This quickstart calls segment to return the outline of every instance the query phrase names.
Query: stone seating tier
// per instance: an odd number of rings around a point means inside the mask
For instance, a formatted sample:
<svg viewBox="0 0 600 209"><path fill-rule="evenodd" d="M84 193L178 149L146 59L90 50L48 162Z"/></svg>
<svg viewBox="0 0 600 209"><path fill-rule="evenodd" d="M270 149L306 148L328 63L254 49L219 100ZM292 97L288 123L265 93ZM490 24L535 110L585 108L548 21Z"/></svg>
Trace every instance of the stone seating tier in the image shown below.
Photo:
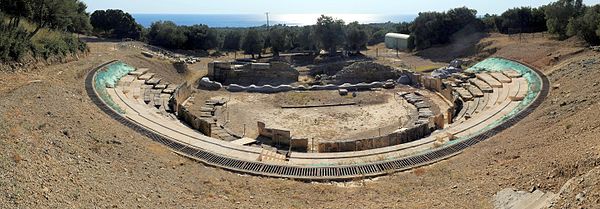
<svg viewBox="0 0 600 209"><path fill-rule="evenodd" d="M457 87L453 89L459 94L459 95L463 101L472 101L474 96L466 89L462 87Z"/></svg>
<svg viewBox="0 0 600 209"><path fill-rule="evenodd" d="M471 106L473 102L474 101L465 101L462 108L453 120L454 121L456 122L461 120L465 118L467 110L469 109L469 106Z"/></svg>
<svg viewBox="0 0 600 209"><path fill-rule="evenodd" d="M473 85L465 85L466 89L475 97L483 97L484 95L484 94L480 89Z"/></svg>
<svg viewBox="0 0 600 209"><path fill-rule="evenodd" d="M475 75L477 76L476 77L481 80L488 84L490 86L494 88L502 88L502 83L495 79L494 77L487 73L479 73Z"/></svg>
<svg viewBox="0 0 600 209"><path fill-rule="evenodd" d="M167 85L165 84L158 84L153 87L156 89L163 89L163 90L167 88Z"/></svg>
<svg viewBox="0 0 600 209"><path fill-rule="evenodd" d="M145 83L149 85L156 85L160 83L161 79L162 78L158 78L154 77L155 78L152 78L148 80L147 79Z"/></svg>
<svg viewBox="0 0 600 209"><path fill-rule="evenodd" d="M467 136L473 134L477 132L505 116L507 114L519 104L518 102L514 102L509 99L510 93L517 94L511 89L517 89L517 92L520 87L517 83L513 82L514 83L504 88L494 89L494 92L497 92L498 96L495 100L491 98L490 99L483 111L477 114L473 115L471 119L457 123L456 125L448 129L450 133L458 137L462 137Z"/></svg>
<svg viewBox="0 0 600 209"><path fill-rule="evenodd" d="M119 80L119 81L117 85L122 86L129 86L135 79L136 81L136 77L131 75L127 75L123 77Z"/></svg>
<svg viewBox="0 0 600 209"><path fill-rule="evenodd" d="M493 92L493 88L485 82L479 79L469 79L469 82L473 85L474 85L479 88L482 92L487 93L491 93Z"/></svg>
<svg viewBox="0 0 600 209"><path fill-rule="evenodd" d="M139 68L135 71L129 72L129 75L133 75L137 77L138 77L144 74L150 70L147 68Z"/></svg>
<svg viewBox="0 0 600 209"><path fill-rule="evenodd" d="M163 93L167 93L171 94L175 92L175 88L172 88L168 87L164 89L163 92Z"/></svg>
<svg viewBox="0 0 600 209"><path fill-rule="evenodd" d="M507 70L502 71L503 74L510 78L517 78L522 77L522 74L519 72L515 70L511 69L507 69Z"/></svg>
<svg viewBox="0 0 600 209"><path fill-rule="evenodd" d="M490 75L502 83L511 83L512 81L512 79L500 72L490 72Z"/></svg>
<svg viewBox="0 0 600 209"><path fill-rule="evenodd" d="M155 73L146 73L138 77L139 80L149 80L154 77Z"/></svg>
<svg viewBox="0 0 600 209"><path fill-rule="evenodd" d="M529 90L529 86L527 82L524 78L515 79L517 83L518 81L520 88L517 93L509 98L513 101L522 101L527 95Z"/></svg>

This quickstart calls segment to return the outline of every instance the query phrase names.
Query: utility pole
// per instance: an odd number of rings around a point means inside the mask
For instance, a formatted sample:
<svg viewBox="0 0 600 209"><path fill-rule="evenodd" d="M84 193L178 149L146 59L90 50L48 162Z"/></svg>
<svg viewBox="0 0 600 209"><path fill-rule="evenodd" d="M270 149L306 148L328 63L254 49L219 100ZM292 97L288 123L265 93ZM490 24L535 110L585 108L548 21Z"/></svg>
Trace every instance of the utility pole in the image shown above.
<svg viewBox="0 0 600 209"><path fill-rule="evenodd" d="M267 12L264 14L266 15L267 25L267 30L270 26L269 19L269 14L271 13Z"/></svg>

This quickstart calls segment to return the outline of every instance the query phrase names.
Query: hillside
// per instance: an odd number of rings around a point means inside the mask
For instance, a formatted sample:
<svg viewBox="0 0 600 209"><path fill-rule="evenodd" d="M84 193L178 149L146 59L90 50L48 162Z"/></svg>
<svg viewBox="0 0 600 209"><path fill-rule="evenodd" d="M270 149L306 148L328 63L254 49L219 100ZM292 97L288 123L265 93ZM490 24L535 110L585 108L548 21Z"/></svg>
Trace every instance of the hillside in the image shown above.
<svg viewBox="0 0 600 209"><path fill-rule="evenodd" d="M172 153L165 147L157 144L113 120L92 104L85 92L83 79L88 70L108 60L119 59L131 64L150 67L162 77L175 82L184 80L170 64L140 56L138 49L118 47L118 43L102 42L89 42L90 54L85 58L24 73L0 73L0 175L1 206L8 208L86 208L97 207L135 208L335 208L340 207L363 208L492 208L492 196L502 189L511 187L528 191L533 188L559 193L565 183L570 182L562 191L557 205L567 208L581 205L589 208L597 205L600 200L599 188L595 182L599 177L600 153L600 106L596 100L600 95L600 55L577 45L577 40L558 42L538 35L524 41L497 34L493 34L476 42L480 49L470 57L476 60L478 56L500 56L520 60L535 66L547 74L554 88L544 103L520 123L490 139L474 146L457 156L432 165L371 180L360 180L349 183L307 183L288 180L241 175L209 167ZM436 61L432 58L424 56L417 59ZM585 191L585 198L575 198Z"/></svg>

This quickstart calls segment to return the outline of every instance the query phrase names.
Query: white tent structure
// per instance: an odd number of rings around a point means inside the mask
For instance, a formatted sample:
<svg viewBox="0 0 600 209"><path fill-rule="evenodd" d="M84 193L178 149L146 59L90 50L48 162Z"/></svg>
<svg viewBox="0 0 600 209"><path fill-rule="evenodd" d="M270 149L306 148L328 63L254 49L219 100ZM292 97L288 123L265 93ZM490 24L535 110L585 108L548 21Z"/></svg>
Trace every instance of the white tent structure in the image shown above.
<svg viewBox="0 0 600 209"><path fill-rule="evenodd" d="M396 49L401 50L408 49L408 40L411 36L406 34L392 33L387 33L385 36L385 44L386 48L392 49Z"/></svg>

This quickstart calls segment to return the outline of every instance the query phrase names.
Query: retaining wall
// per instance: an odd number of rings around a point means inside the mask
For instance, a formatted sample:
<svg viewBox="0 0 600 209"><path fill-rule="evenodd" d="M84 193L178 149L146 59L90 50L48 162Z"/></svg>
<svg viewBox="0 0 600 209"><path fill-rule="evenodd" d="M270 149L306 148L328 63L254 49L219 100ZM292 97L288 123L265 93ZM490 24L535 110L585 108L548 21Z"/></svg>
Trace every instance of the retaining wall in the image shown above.
<svg viewBox="0 0 600 209"><path fill-rule="evenodd" d="M373 149L386 147L410 142L420 139L427 135L431 134L432 131L428 124L423 124L407 129L405 128L384 136L355 140L351 140L331 142L318 142L318 152L322 153L331 152L342 152L357 151Z"/></svg>
<svg viewBox="0 0 600 209"><path fill-rule="evenodd" d="M429 135L434 131L438 129L443 129L445 124L444 116L443 114L431 115L428 113L419 111L419 119L413 124L410 125L413 127L400 129L392 133L383 136L361 139L355 139L342 141L328 142L318 142L318 152L340 152L357 151L373 149L386 147L411 142L425 137ZM412 93L401 96L414 106L417 102L422 102L422 96L418 96ZM431 111L427 106L426 110Z"/></svg>
<svg viewBox="0 0 600 209"><path fill-rule="evenodd" d="M173 93L169 101L169 104L174 112L178 114L179 110L183 108L183 103L192 95L193 91L191 87L188 83L187 81L177 87Z"/></svg>
<svg viewBox="0 0 600 209"><path fill-rule="evenodd" d="M208 64L208 77L225 85L232 84L257 84L261 85L270 84L276 85L293 83L298 81L299 72L293 68L288 64L284 62L258 63L245 63L242 65L238 65L234 63L213 62Z"/></svg>
<svg viewBox="0 0 600 209"><path fill-rule="evenodd" d="M184 107L179 110L178 114L178 118L188 124L190 127L199 131L205 135L210 137L211 135L211 124L209 121L210 118L200 118L196 116L187 110L188 109Z"/></svg>
<svg viewBox="0 0 600 209"><path fill-rule="evenodd" d="M444 84L442 79L423 76L418 76L421 84L423 88L439 93L449 106L448 110L439 110L444 113L445 117L447 123L449 124L453 123L452 116L455 111L455 98L452 89L448 87Z"/></svg>
<svg viewBox="0 0 600 209"><path fill-rule="evenodd" d="M191 113L183 104L193 93L192 86L187 83L189 82L185 82L177 87L169 100L169 104L171 108L176 114L178 118L187 124L192 128L197 130L207 136L211 136L211 124L208 118L200 118Z"/></svg>

